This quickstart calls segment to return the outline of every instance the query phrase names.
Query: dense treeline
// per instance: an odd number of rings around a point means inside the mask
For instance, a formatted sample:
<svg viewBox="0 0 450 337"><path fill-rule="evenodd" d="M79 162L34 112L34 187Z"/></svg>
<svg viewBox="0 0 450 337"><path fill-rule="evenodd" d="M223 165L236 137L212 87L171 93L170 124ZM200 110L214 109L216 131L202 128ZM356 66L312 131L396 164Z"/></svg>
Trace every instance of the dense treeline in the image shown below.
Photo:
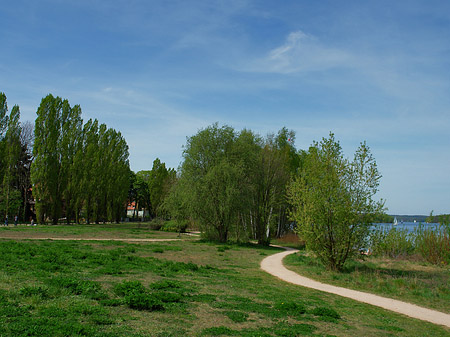
<svg viewBox="0 0 450 337"><path fill-rule="evenodd" d="M128 158L128 147L125 140L120 133L95 120L90 120L84 124L81 117L81 108L77 105L71 107L68 101L51 95L43 98L37 112L37 116L34 127L30 122L21 123L19 106L14 106L9 114L5 94L0 92L0 211L5 220L8 216L10 223L17 215L20 222L27 221L36 216L39 223L49 220L56 224L60 218L65 218L67 222L75 221L80 222L82 218L87 222L118 221L124 217L129 187L130 172Z"/></svg>
<svg viewBox="0 0 450 337"><path fill-rule="evenodd" d="M275 135L269 135L264 138L247 129L237 132L230 126L220 126L216 123L188 138L183 153L183 162L178 176L165 200L164 205L172 217L179 221L189 219L199 226L205 238L222 242L232 239L239 241L257 240L259 244L268 245L272 238L290 230L297 232L306 243L306 247L317 255L329 269L340 270L348 258L357 255L364 245L375 218L384 212L384 201L375 202L373 198L377 191L381 175L367 145L362 142L351 161L344 156L340 145L331 132L329 138L323 138L321 142L313 144L308 151L296 150L294 146L295 133L284 128Z"/></svg>
<svg viewBox="0 0 450 337"><path fill-rule="evenodd" d="M143 170L136 173L131 172L130 179L130 185L128 201L128 204L135 203L133 218L137 217L136 210L142 210L143 218L165 218L169 217L163 205L171 187L176 182L176 171L173 169L167 169L165 163L162 163L159 158L156 158L153 163L152 170Z"/></svg>
<svg viewBox="0 0 450 337"><path fill-rule="evenodd" d="M273 233L279 235L289 227L288 206L285 196L285 190L290 177L300 167L302 153L297 151L294 146L295 133L284 128L275 135L270 135L264 138L247 129L237 132L231 127L215 124L202 130L188 139L183 154L184 160L180 168L179 176L163 204L171 216L179 220L189 218L198 224L206 238L223 242L231 238L240 241L255 239L261 244L268 244Z"/></svg>
<svg viewBox="0 0 450 337"><path fill-rule="evenodd" d="M68 223L72 220L79 222L81 217L85 218L86 223L104 221L119 221L124 216L125 202L127 198L129 185L129 176L128 147L125 140L120 133L95 120L90 120L83 125L81 117L81 108L77 105L71 107L68 101L48 94L42 101L37 111L37 118L35 124L35 141L33 151L34 159L31 169L31 177L36 204L36 213L39 223L49 218L55 224L63 214Z"/></svg>
<svg viewBox="0 0 450 337"><path fill-rule="evenodd" d="M32 157L31 155L33 143L33 128L30 122L20 123L20 111L19 106L15 105L8 115L8 108L6 95L0 92L0 213L5 220L8 216L11 222L16 215L21 219L27 219L31 214L28 201L30 194L30 177L29 173Z"/></svg>

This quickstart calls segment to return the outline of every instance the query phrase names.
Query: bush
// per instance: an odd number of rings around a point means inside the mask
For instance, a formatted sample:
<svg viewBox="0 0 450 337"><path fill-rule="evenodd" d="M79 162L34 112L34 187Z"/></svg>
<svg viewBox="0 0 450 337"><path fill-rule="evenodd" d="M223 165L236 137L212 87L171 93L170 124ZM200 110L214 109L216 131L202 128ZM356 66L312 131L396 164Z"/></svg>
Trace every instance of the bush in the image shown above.
<svg viewBox="0 0 450 337"><path fill-rule="evenodd" d="M164 225L163 225L160 230L170 232L176 232L185 233L188 226L188 221L182 220L172 220L165 222Z"/></svg>
<svg viewBox="0 0 450 337"><path fill-rule="evenodd" d="M160 230L161 228L164 224L164 220L160 218L154 218L149 224L149 228L153 230Z"/></svg>
<svg viewBox="0 0 450 337"><path fill-rule="evenodd" d="M450 232L448 227L441 225L437 227L425 229L421 226L417 229L417 237L416 241L417 245L417 250L425 260L433 264L438 265L445 265L450 263Z"/></svg>
<svg viewBox="0 0 450 337"><path fill-rule="evenodd" d="M370 246L374 255L388 256L394 258L410 255L415 252L415 236L413 233L409 233L406 228L398 228L394 227L388 228L382 226L378 226L370 233Z"/></svg>

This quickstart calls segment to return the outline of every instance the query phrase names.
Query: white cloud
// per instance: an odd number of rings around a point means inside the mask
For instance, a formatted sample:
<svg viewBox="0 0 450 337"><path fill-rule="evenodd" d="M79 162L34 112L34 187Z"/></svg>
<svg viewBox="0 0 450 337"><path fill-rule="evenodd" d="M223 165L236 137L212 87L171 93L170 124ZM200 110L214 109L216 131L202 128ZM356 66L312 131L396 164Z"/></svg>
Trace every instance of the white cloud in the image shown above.
<svg viewBox="0 0 450 337"><path fill-rule="evenodd" d="M338 67L348 67L351 63L352 56L348 53L340 49L327 46L314 37L301 31L295 31L288 35L284 44L269 51L266 56L253 61L243 68L248 71L263 72L269 72L285 74L301 72L318 71L326 70Z"/></svg>

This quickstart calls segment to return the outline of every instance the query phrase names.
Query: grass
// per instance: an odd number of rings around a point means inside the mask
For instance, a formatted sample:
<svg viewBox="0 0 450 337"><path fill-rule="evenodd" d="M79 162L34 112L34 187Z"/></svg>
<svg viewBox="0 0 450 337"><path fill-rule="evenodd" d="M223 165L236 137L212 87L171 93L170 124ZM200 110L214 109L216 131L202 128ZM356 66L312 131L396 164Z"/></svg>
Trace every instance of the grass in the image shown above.
<svg viewBox="0 0 450 337"><path fill-rule="evenodd" d="M450 313L450 266L436 266L419 259L395 259L383 257L367 257L363 260L353 261L348 261L342 273L327 271L319 261L305 252L300 252L285 258L284 263L290 269L303 275L323 282L364 291L417 304L444 312Z"/></svg>
<svg viewBox="0 0 450 337"><path fill-rule="evenodd" d="M0 226L0 237L5 238L14 238L18 239L26 237L33 238L44 238L48 237L59 238L73 238L77 239L90 238L94 237L98 239L178 239L181 237L184 239L195 238L182 233L180 237L179 233L150 230L150 223L123 223L118 225L113 223L101 224L95 224L49 225L39 225L34 227L22 225L15 227L10 226L6 227Z"/></svg>
<svg viewBox="0 0 450 337"><path fill-rule="evenodd" d="M249 245L223 245L191 240L168 242L131 243L114 241L64 241L0 239L0 336L333 336L409 336L413 335L448 336L449 330L432 324L412 319L347 299L287 284L261 271L258 265L263 257L278 252L277 248L266 248ZM106 237L107 233L132 237L134 228L128 224L124 229L115 227L76 229L78 235L87 239L87 235ZM0 237L11 231L23 238L44 229L46 234L64 236L64 226L56 226L55 231L39 226L31 232L18 228L0 232ZM135 237L158 234L147 230L138 230Z"/></svg>

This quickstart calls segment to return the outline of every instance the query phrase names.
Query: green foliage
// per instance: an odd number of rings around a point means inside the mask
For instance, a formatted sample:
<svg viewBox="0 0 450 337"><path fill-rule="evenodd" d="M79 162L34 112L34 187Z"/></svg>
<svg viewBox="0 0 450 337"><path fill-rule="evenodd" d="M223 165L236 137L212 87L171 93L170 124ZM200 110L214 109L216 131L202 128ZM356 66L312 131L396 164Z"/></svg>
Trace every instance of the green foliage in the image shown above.
<svg viewBox="0 0 450 337"><path fill-rule="evenodd" d="M416 233L416 244L417 250L422 256L425 260L433 264L438 265L445 265L450 264L450 227L443 225L439 225L439 227L426 229L422 226L419 227Z"/></svg>
<svg viewBox="0 0 450 337"><path fill-rule="evenodd" d="M241 323L247 321L247 320L249 316L247 313L239 311L225 311L224 314L225 315L234 322L237 323Z"/></svg>
<svg viewBox="0 0 450 337"><path fill-rule="evenodd" d="M297 317L295 316L303 315L306 311L306 307L301 303L299 303L291 301L285 301L287 302L282 302L277 304L275 307L276 309L285 314L288 316L292 316Z"/></svg>
<svg viewBox="0 0 450 337"><path fill-rule="evenodd" d="M301 238L306 241L306 248L314 252L329 269L340 270L348 258L359 253L359 249L363 247L375 214L379 213L383 207L382 203L376 203L372 199L377 190L380 177L375 161L365 143L361 144L357 150L352 162L344 158L340 144L334 139L334 135L330 133L329 139L323 138L320 143L314 143L307 155L302 169L292 182L288 190L288 198L293 208L291 215L293 220L298 224L297 230Z"/></svg>
<svg viewBox="0 0 450 337"><path fill-rule="evenodd" d="M180 179L174 186L165 203L171 214L177 217L191 218L199 225L206 238L213 241L226 242L230 236L245 243L250 238L258 240L259 244L267 245L274 234L280 235L284 231L284 227L287 222L286 215L287 206L285 198L286 185L291 174L296 171L301 160L293 145L294 133L284 128L276 136L270 135L265 139L247 129L237 132L230 126L220 126L216 123L202 130L188 139L183 153L184 161L181 168Z"/></svg>
<svg viewBox="0 0 450 337"><path fill-rule="evenodd" d="M16 215L24 220L28 202L27 197L27 191L29 187L29 164L31 159L28 152L28 145L20 121L20 108L15 104L8 117L8 109L6 99L6 95L0 92L0 214L3 221L8 215L11 224Z"/></svg>
<svg viewBox="0 0 450 337"><path fill-rule="evenodd" d="M77 105L70 108L69 101L49 95L41 100L41 104L38 109L35 125L35 141L33 151L35 157L31 170L31 175L38 219L42 223L47 217L52 219L53 224L57 224L64 211L68 222L72 219L79 221L82 209L88 223L92 220L96 222L108 220L113 221L119 221L123 214L129 183L128 146L120 133L112 129L108 129L104 124L98 126L98 121L89 120L83 127L81 116L81 108Z"/></svg>
<svg viewBox="0 0 450 337"><path fill-rule="evenodd" d="M188 226L188 221L179 219L181 220L175 219L177 220L173 220L167 221L165 222L160 229L160 230L170 232L174 232L185 233Z"/></svg>
<svg viewBox="0 0 450 337"><path fill-rule="evenodd" d="M151 294L144 292L135 291L130 293L125 296L125 302L130 308L138 310L156 311L160 310L164 310L164 306L160 300Z"/></svg>
<svg viewBox="0 0 450 337"><path fill-rule="evenodd" d="M165 221L163 219L159 218L154 218L149 224L149 228L153 230L160 230L164 225Z"/></svg>
<svg viewBox="0 0 450 337"><path fill-rule="evenodd" d="M330 318L335 319L339 319L342 317L333 309L328 307L324 307L320 306L322 307L317 307L312 310L312 314L317 316Z"/></svg>
<svg viewBox="0 0 450 337"><path fill-rule="evenodd" d="M142 293L145 292L145 288L141 283L140 281L125 281L123 282L115 285L114 290L117 295L122 296L126 296L134 292L138 293Z"/></svg>
<svg viewBox="0 0 450 337"><path fill-rule="evenodd" d="M377 226L370 232L370 242L371 252L376 256L380 255L395 258L402 256L407 256L413 254L415 250L415 234L409 232L406 228Z"/></svg>
<svg viewBox="0 0 450 337"><path fill-rule="evenodd" d="M413 232L409 232L406 228L398 227L389 227L377 226L371 231L369 243L371 250L374 255L382 255L394 258L408 256L417 253L421 255L426 261L436 265L446 265L450 263L450 234L448 226L444 225L440 225L435 227L426 227L422 224Z"/></svg>

